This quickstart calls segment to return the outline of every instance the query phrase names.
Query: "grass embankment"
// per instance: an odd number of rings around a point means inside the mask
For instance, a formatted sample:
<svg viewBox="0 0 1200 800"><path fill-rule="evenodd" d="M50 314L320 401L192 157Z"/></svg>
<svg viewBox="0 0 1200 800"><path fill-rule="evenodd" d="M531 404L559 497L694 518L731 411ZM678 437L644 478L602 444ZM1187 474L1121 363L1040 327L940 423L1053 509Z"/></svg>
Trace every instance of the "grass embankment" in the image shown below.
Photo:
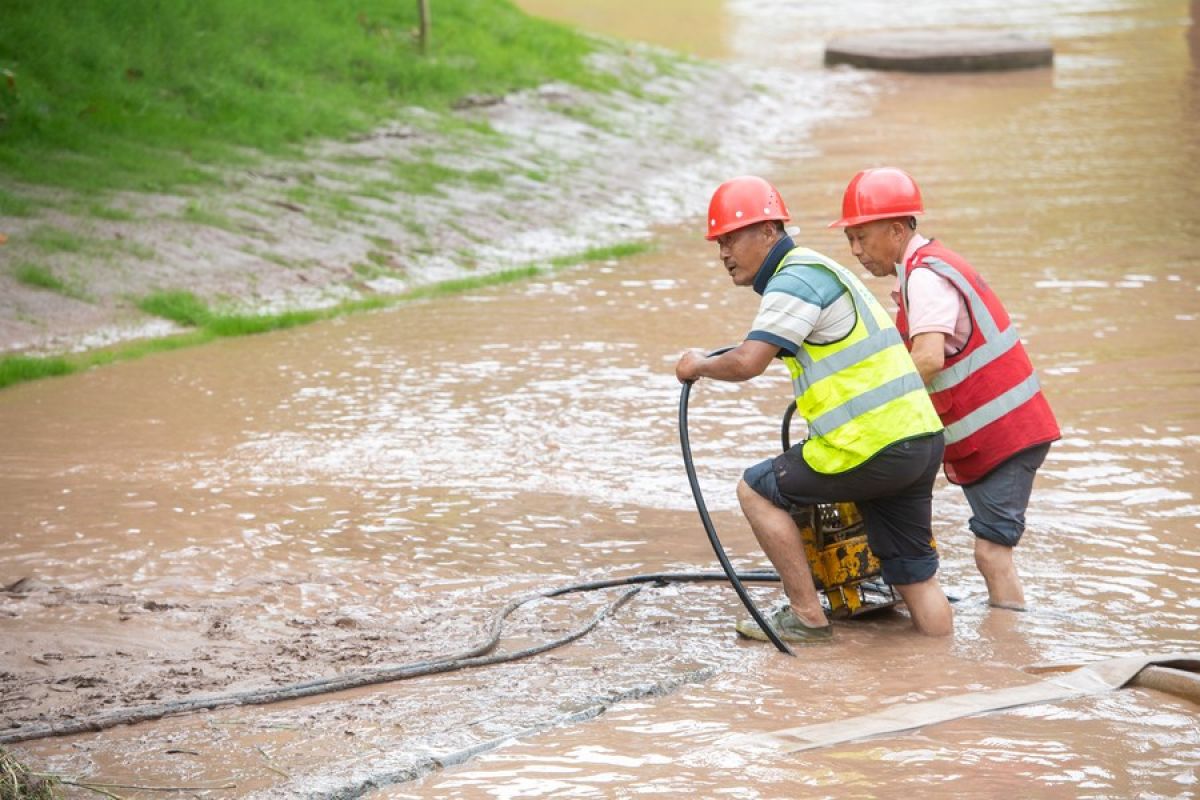
<svg viewBox="0 0 1200 800"><path fill-rule="evenodd" d="M141 357L148 354L202 344L224 337L247 335L285 329L347 314L378 309L405 302L460 293L466 291L515 282L547 274L558 268L589 262L629 256L647 250L648 244L629 243L606 248L595 248L574 256L552 259L547 266L532 265L476 277L444 281L396 295L377 296L321 309L296 311L265 315L229 315L215 312L191 292L181 291L154 293L141 300L138 306L144 311L192 328L189 332L157 339L137 341L114 347L67 356L44 357L8 356L0 359L0 389L22 382L69 374L93 367Z"/></svg>
<svg viewBox="0 0 1200 800"><path fill-rule="evenodd" d="M405 105L441 109L467 95L511 92L553 79L600 88L608 79L588 70L583 60L595 44L564 27L526 16L505 0L432 0L433 24L430 51L422 55L413 32L418 23L416 0L358 0L354 3L296 0L285 3L247 3L242 0L6 0L0 24L0 175L27 183L91 191L126 189L159 191L213 179L208 166L236 163L255 153L280 154L317 137L340 137L369 129ZM0 215L28 212L30 201L0 194Z"/></svg>
<svg viewBox="0 0 1200 800"><path fill-rule="evenodd" d="M90 207L104 209L103 194L116 190L168 192L218 179L222 168L246 164L263 156L298 156L303 145L316 139L344 137L371 129L407 106L443 111L467 95L502 94L555 80L595 89L609 88L616 79L588 70L584 61L596 44L566 28L524 15L506 0L434 0L431 45L423 54L414 33L419 21L417 0L359 0L353 4L308 0L259 4L230 0L96 0L7 0L0 22L0 181L59 188L92 199ZM374 297L325 309L252 316L219 314L190 292L161 291L136 302L141 309L193 328L187 334L81 354L46 358L18 356L0 357L0 387L226 337L285 328L356 311L530 277L562 263L437 284L396 296ZM19 283L86 299L86 290L33 262L9 267ZM0 216L32 216L46 200L0 191ZM574 263L636 252L641 246L629 245L559 260Z"/></svg>

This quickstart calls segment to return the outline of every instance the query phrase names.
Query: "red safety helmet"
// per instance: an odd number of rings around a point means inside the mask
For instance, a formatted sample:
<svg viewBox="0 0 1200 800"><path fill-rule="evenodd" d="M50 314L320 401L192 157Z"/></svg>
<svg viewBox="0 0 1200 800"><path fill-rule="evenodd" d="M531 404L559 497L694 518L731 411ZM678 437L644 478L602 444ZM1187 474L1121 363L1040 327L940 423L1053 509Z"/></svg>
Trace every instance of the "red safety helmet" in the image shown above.
<svg viewBox="0 0 1200 800"><path fill-rule="evenodd" d="M853 177L845 190L842 206L842 217L828 226L832 228L853 226L876 220L919 215L923 213L924 209L920 191L914 179L907 173L897 168L884 167L862 170Z"/></svg>
<svg viewBox="0 0 1200 800"><path fill-rule="evenodd" d="M782 198L775 188L764 179L754 176L741 176L725 182L714 191L709 206L706 239L713 240L731 231L759 222L771 220L787 221L790 217Z"/></svg>

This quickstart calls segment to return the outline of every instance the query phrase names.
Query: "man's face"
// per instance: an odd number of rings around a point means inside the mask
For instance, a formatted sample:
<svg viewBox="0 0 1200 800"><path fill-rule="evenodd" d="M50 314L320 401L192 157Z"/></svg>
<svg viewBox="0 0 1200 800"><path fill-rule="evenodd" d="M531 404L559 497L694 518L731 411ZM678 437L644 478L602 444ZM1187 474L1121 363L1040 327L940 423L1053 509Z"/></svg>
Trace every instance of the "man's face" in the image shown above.
<svg viewBox="0 0 1200 800"><path fill-rule="evenodd" d="M769 223L760 223L732 231L716 238L720 257L735 286L747 286L752 285L759 269L777 238L774 230Z"/></svg>
<svg viewBox="0 0 1200 800"><path fill-rule="evenodd" d="M852 253L871 274L878 277L896 274L896 264L902 254L902 223L895 220L877 220L860 225L845 227L845 233Z"/></svg>

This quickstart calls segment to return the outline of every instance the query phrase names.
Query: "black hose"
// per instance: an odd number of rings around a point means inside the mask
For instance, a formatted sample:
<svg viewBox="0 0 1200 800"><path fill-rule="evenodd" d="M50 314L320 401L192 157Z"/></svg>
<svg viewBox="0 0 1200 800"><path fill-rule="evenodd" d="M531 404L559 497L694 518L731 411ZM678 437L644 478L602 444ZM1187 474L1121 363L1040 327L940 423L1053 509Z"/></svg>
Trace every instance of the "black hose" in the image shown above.
<svg viewBox="0 0 1200 800"><path fill-rule="evenodd" d="M600 580L546 591L542 596L552 597L573 592L588 591L624 585L632 585L644 583L652 583L660 585L695 582L716 581L729 578L726 573L699 572L701 573L659 573ZM758 582L776 582L780 580L778 573L772 570L763 570L738 573L738 578L743 581Z"/></svg>
<svg viewBox="0 0 1200 800"><path fill-rule="evenodd" d="M787 452L791 447L790 434L790 427L792 419L796 410L796 406L795 402L791 402L785 411L781 425L781 442L783 452Z"/></svg>
<svg viewBox="0 0 1200 800"><path fill-rule="evenodd" d="M641 590L643 583L664 584L728 579L755 621L781 652L795 655L767 623L747 593L742 581L780 581L777 572L763 570L738 574L729 560L717 535L701 493L691 452L687 429L687 410L691 383L685 383L681 392L679 414L680 438L685 466L701 521L724 573L661 573L600 580L542 591L509 602L495 617L487 641L463 652L409 664L375 668L336 676L250 691L176 700L152 705L112 710L93 716L39 724L0 731L0 745L55 736L99 731L120 725L152 720L172 715L233 706L266 704L341 691L363 686L515 660L539 654L579 639L596 627L602 619L619 608ZM533 599L555 597L570 593L610 588L624 585L634 586L583 625L554 641L510 653L488 656L499 642L504 620L517 608ZM731 349L725 348L709 354L716 355Z"/></svg>
<svg viewBox="0 0 1200 800"><path fill-rule="evenodd" d="M689 440L687 419L689 398L692 382L688 381L682 385L679 404L679 432L683 458L695 503L703 526L715 553L727 577L750 615L780 652L790 655L795 655L766 621L741 582L718 537L704 501L696 473ZM722 354L733 348L727 347L710 352L709 357Z"/></svg>
<svg viewBox="0 0 1200 800"><path fill-rule="evenodd" d="M675 583L726 580L725 573L662 573L601 580L541 591L511 601L494 617L487 640L463 652L408 664L378 667L329 677L235 693L173 700L156 704L111 710L88 717L75 717L0 731L0 745L51 737L104 730L120 725L160 719L167 716L234 706L261 705L324 694L375 684L518 660L542 653L577 640L595 628L603 619L626 603L648 583L660 586ZM513 652L487 655L499 642L504 620L520 606L533 600L624 585L633 586L582 625L553 641ZM772 572L747 572L740 577L748 581L779 581L778 575Z"/></svg>

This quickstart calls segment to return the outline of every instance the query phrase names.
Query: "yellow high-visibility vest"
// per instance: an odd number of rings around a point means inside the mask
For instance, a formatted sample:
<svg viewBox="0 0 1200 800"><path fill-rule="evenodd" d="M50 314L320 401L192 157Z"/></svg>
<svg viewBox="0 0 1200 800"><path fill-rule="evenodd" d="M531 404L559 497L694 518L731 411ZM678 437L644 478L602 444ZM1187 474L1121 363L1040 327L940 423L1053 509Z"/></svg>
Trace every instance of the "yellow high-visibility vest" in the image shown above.
<svg viewBox="0 0 1200 800"><path fill-rule="evenodd" d="M810 249L798 246L785 256L775 273L799 263L829 270L849 292L857 314L853 330L841 340L827 344L802 343L800 354L783 358L791 374L798 412L808 423L809 435L803 446L804 459L813 470L827 474L841 473L860 465L886 447L900 441L941 431L943 427L907 349L887 312L854 275L836 262Z"/></svg>

